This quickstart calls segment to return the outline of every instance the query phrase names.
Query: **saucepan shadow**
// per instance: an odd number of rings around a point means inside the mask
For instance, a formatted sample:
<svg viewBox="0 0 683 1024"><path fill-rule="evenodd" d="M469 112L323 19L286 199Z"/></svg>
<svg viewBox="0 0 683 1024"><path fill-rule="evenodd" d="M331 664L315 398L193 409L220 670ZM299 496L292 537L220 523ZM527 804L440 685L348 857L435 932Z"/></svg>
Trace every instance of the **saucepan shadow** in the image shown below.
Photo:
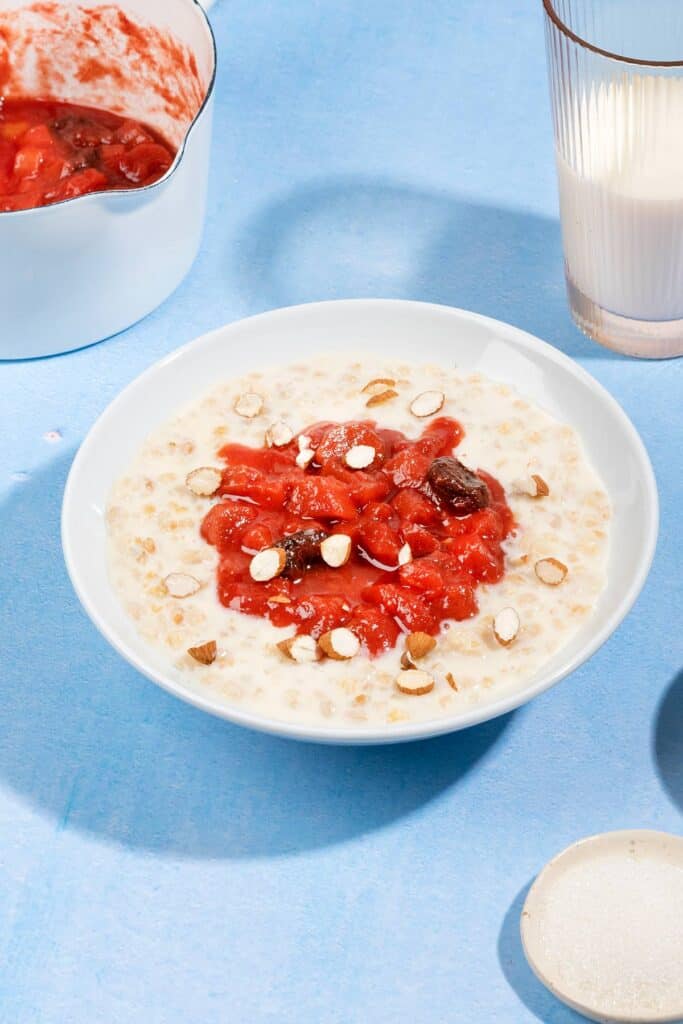
<svg viewBox="0 0 683 1024"><path fill-rule="evenodd" d="M664 694L656 714L653 742L655 760L660 778L666 790L677 807L683 810L683 669L676 675Z"/></svg>
<svg viewBox="0 0 683 1024"><path fill-rule="evenodd" d="M57 828L79 829L108 842L179 856L222 858L276 856L338 843L384 827L412 813L459 783L487 754L510 722L510 716L449 737L395 747L335 748L286 741L241 729L213 718L175 700L138 675L102 639L80 609L63 565L58 528L61 497L70 459L61 458L15 487L0 510L6 556L5 580L12 580L10 595L1 605L2 636L11 638L4 659L3 701L0 710L0 784L6 785L54 821Z"/></svg>
<svg viewBox="0 0 683 1024"><path fill-rule="evenodd" d="M462 307L510 322L542 337L573 357L616 357L586 338L572 324L567 305L563 274L562 248L558 221L527 212L474 202L443 192L430 192L380 179L347 177L307 183L264 208L248 223L231 259L230 276L240 281L251 309L262 309L332 298L365 297L410 298Z"/></svg>
<svg viewBox="0 0 683 1024"><path fill-rule="evenodd" d="M504 918L499 935L498 946L498 955L501 968L508 983L528 1010L543 1024L585 1024L585 1018L576 1013L556 999L538 980L527 963L523 950L520 933L520 918L526 898L533 880L521 889L510 906Z"/></svg>

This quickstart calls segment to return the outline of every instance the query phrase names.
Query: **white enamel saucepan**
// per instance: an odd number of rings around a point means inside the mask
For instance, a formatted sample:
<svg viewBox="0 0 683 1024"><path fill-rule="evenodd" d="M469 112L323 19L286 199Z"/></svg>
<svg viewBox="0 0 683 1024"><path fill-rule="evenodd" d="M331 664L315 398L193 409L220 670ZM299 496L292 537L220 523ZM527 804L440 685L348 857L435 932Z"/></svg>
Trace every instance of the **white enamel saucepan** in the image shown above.
<svg viewBox="0 0 683 1024"><path fill-rule="evenodd" d="M199 247L205 212L216 57L214 37L203 6L194 0L65 0L0 0L0 97L47 97L121 113L152 126L177 148L176 158L165 176L152 185L129 190L87 194L51 206L0 214L0 359L32 358L80 348L119 332L150 312L173 291L189 270Z"/></svg>

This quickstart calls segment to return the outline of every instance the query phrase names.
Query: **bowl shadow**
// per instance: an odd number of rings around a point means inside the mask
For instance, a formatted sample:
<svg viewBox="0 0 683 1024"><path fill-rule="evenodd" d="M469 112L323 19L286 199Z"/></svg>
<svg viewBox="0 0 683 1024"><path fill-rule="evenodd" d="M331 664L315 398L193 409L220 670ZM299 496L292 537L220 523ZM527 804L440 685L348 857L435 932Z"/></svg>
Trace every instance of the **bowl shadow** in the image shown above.
<svg viewBox="0 0 683 1024"><path fill-rule="evenodd" d="M389 180L355 177L343 177L310 181L264 208L248 223L231 259L230 275L240 283L252 311L333 298L370 297L414 299L462 307L512 323L542 337L573 357L621 358L583 336L573 324L567 307L559 222L531 213L473 202L448 193L424 191Z"/></svg>
<svg viewBox="0 0 683 1024"><path fill-rule="evenodd" d="M456 785L486 756L512 719L509 715L457 734L400 746L359 748L303 744L249 731L202 713L174 699L136 673L103 640L81 610L63 564L58 526L62 491L71 458L61 458L15 486L1 508L5 551L9 553L6 578L13 581L12 591L0 607L3 635L13 637L4 663L4 695L0 713L0 784L6 785L52 820L56 830L77 829L104 841L161 853L191 857L236 858L283 855L339 843L388 826L418 810Z"/></svg>
<svg viewBox="0 0 683 1024"><path fill-rule="evenodd" d="M683 810L683 669L677 673L665 692L656 713L653 740L653 751L659 777L672 800L679 809Z"/></svg>
<svg viewBox="0 0 683 1024"><path fill-rule="evenodd" d="M563 1004L544 987L531 970L524 954L520 933L520 918L527 895L533 883L533 878L518 893L506 913L499 933L498 946L498 956L500 965L507 982L527 1009L543 1024L585 1024L586 1019Z"/></svg>

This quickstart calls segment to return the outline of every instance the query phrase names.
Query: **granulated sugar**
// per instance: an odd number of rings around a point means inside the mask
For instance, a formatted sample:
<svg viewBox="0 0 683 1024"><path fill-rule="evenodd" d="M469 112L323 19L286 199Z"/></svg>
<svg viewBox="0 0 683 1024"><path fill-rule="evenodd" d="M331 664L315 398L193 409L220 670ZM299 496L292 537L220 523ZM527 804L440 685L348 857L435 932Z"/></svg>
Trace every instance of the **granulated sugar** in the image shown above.
<svg viewBox="0 0 683 1024"><path fill-rule="evenodd" d="M670 844L634 839L592 847L590 842L552 869L540 880L538 896L527 903L531 919L523 923L527 950L542 975L562 995L587 1008L609 1015L647 1019L683 1009L683 857L680 852L683 841L671 837Z"/></svg>

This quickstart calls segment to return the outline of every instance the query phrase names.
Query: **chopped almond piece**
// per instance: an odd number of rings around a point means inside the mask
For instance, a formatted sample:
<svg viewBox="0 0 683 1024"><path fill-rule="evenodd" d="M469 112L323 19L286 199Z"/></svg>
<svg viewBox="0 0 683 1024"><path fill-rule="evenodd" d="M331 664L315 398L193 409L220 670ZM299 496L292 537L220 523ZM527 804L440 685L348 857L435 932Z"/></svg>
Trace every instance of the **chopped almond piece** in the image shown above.
<svg viewBox="0 0 683 1024"><path fill-rule="evenodd" d="M412 669L416 667L408 651L404 651L401 657L400 663L403 670L408 670Z"/></svg>
<svg viewBox="0 0 683 1024"><path fill-rule="evenodd" d="M262 396L254 393L246 393L238 397L234 405L234 410L240 417L251 419L256 417L263 411L264 403Z"/></svg>
<svg viewBox="0 0 683 1024"><path fill-rule="evenodd" d="M319 638L319 646L328 657L334 660L348 660L356 656L360 649L360 642L351 630L341 627L327 632Z"/></svg>
<svg viewBox="0 0 683 1024"><path fill-rule="evenodd" d="M410 564L413 560L412 550L408 542L401 547L401 548L398 554L398 565L400 566Z"/></svg>
<svg viewBox="0 0 683 1024"><path fill-rule="evenodd" d="M377 378L368 382L362 389L362 393L375 396L383 392L387 389L395 388L396 383L395 379L390 378Z"/></svg>
<svg viewBox="0 0 683 1024"><path fill-rule="evenodd" d="M298 446L300 452L311 448L312 442L312 438L307 435L301 434L298 438Z"/></svg>
<svg viewBox="0 0 683 1024"><path fill-rule="evenodd" d="M406 649L411 659L415 661L419 660L429 654L436 646L436 639L428 633L418 631L409 634L406 638Z"/></svg>
<svg viewBox="0 0 683 1024"><path fill-rule="evenodd" d="M564 581L568 574L568 570L567 566L557 559L550 557L538 561L535 565L535 574L540 581L549 586L558 586Z"/></svg>
<svg viewBox="0 0 683 1024"><path fill-rule="evenodd" d="M366 407L371 408L385 403L398 397L398 392L390 388L371 396L366 403Z"/></svg>
<svg viewBox="0 0 683 1024"><path fill-rule="evenodd" d="M403 693L416 696L427 694L433 690L435 683L434 679L428 672L414 668L404 671L396 680L397 688Z"/></svg>
<svg viewBox="0 0 683 1024"><path fill-rule="evenodd" d="M372 465L376 457L377 453L374 447L370 445L355 445L346 452L344 458L347 466L352 469L365 469Z"/></svg>
<svg viewBox="0 0 683 1024"><path fill-rule="evenodd" d="M292 603L291 598L284 594L276 594L268 599L267 604L272 605L283 605Z"/></svg>
<svg viewBox="0 0 683 1024"><path fill-rule="evenodd" d="M519 478L513 482L513 490L517 493L526 495L534 499L549 496L550 490L547 484L543 478L537 474L532 474L527 478Z"/></svg>
<svg viewBox="0 0 683 1024"><path fill-rule="evenodd" d="M277 644L278 649L287 657L291 660L298 663L311 663L320 660L322 655L317 643L310 635L301 635L292 637Z"/></svg>
<svg viewBox="0 0 683 1024"><path fill-rule="evenodd" d="M448 684L454 691L458 692L458 686L454 676L451 672L447 672L445 677Z"/></svg>
<svg viewBox="0 0 683 1024"><path fill-rule="evenodd" d="M222 473L219 469L212 467L199 467L188 474L186 478L186 485L191 492L200 497L211 497L215 495L220 487L222 480Z"/></svg>
<svg viewBox="0 0 683 1024"><path fill-rule="evenodd" d="M532 474L532 479L536 486L536 493L534 496L538 498L548 496L550 492L549 486L541 476L537 474Z"/></svg>
<svg viewBox="0 0 683 1024"><path fill-rule="evenodd" d="M215 641L210 641L199 646L188 649L188 654L196 661L204 665L210 665L216 660L217 652L217 645Z"/></svg>
<svg viewBox="0 0 683 1024"><path fill-rule="evenodd" d="M511 645L517 637L520 627L520 621L518 613L512 607L507 607L498 612L495 617L493 623L493 631L496 639L500 645L506 647Z"/></svg>
<svg viewBox="0 0 683 1024"><path fill-rule="evenodd" d="M296 463L298 467L304 470L310 465L314 458L315 452L309 448L302 448L296 458Z"/></svg>
<svg viewBox="0 0 683 1024"><path fill-rule="evenodd" d="M191 596L198 592L201 588L200 582L195 578L187 574L177 573L171 573L163 581L164 586L169 596L181 599Z"/></svg>
<svg viewBox="0 0 683 1024"><path fill-rule="evenodd" d="M433 390L424 392L417 396L412 402L410 406L410 412L418 418L428 418L441 410L445 402L445 396L442 392Z"/></svg>
<svg viewBox="0 0 683 1024"><path fill-rule="evenodd" d="M252 558L249 569L251 577L255 582L267 582L279 576L285 568L286 562L286 553L284 549L279 547L274 547L265 549L259 552Z"/></svg>
<svg viewBox="0 0 683 1024"><path fill-rule="evenodd" d="M323 540L320 546L320 551L323 561L329 566L333 568L339 568L346 564L349 560L352 548L352 541L350 536L341 533L337 534L333 534Z"/></svg>
<svg viewBox="0 0 683 1024"><path fill-rule="evenodd" d="M266 432L265 439L267 447L274 447L278 448L287 446L293 439L294 433L287 423L283 421L277 421L270 426Z"/></svg>

